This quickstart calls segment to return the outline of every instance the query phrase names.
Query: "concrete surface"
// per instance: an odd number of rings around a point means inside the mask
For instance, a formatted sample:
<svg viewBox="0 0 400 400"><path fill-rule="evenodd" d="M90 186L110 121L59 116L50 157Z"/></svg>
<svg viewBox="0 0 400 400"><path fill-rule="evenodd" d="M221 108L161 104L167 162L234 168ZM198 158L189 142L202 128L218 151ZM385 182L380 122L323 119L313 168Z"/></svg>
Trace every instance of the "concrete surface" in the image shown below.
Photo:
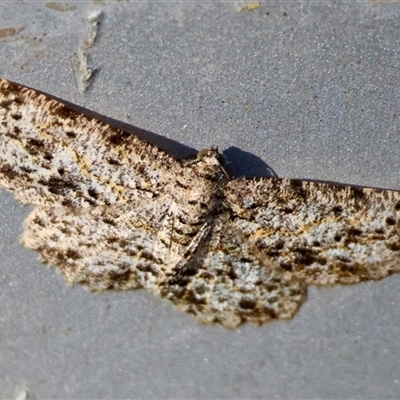
<svg viewBox="0 0 400 400"><path fill-rule="evenodd" d="M262 2L261 7L251 12L237 12L241 2L41 2L0 2L0 76L43 91L116 120L162 135L165 139L153 135L154 142L178 156L216 143L234 164L235 174L266 175L274 172L280 176L335 181L400 190L399 160L400 146L400 8L398 3L365 1L349 2ZM79 287L69 289L59 275L38 262L35 254L25 249L17 242L30 207L21 207L6 190L0 190L0 398L11 399L26 395L31 399L214 398L315 398L400 398L400 276L354 286L309 291L309 298L293 320L260 327L247 325L233 331L198 324L191 316L178 313L171 305L143 291L94 295ZM99 69L86 93L79 93L70 60L83 47L89 53L88 65ZM102 10L95 42L90 47L88 16Z"/></svg>

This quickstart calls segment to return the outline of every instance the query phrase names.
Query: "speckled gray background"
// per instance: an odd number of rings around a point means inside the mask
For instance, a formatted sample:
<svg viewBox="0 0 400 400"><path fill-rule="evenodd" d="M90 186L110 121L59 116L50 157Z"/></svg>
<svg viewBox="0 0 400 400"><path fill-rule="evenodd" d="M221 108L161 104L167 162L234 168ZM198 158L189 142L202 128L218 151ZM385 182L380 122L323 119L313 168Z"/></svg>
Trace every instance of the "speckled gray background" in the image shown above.
<svg viewBox="0 0 400 400"><path fill-rule="evenodd" d="M263 2L258 10L238 13L239 2L105 2L101 1L61 3L0 1L0 76L43 91L106 116L169 138L152 137L155 143L179 156L214 143L225 151L237 174L266 175L273 171L280 176L315 179L400 189L399 159L400 149L400 4L385 2ZM191 316L178 313L171 305L143 291L94 295L79 287L69 289L59 275L38 262L35 254L25 249L17 242L30 207L21 207L8 192L0 190L0 398L15 398L25 391L31 399L138 398L314 398L400 398L400 276L354 286L309 290L309 298L293 320L260 327L247 325L233 331L198 324ZM89 52L91 66L99 70L86 94L78 93L71 67L71 57L82 45L88 31L88 13L103 10L99 34Z"/></svg>

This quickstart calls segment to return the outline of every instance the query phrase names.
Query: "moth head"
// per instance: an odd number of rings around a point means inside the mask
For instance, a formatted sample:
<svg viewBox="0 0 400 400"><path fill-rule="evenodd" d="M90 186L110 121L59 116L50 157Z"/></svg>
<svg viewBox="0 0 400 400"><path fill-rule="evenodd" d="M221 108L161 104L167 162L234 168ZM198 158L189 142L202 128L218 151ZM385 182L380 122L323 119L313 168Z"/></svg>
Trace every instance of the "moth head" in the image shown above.
<svg viewBox="0 0 400 400"><path fill-rule="evenodd" d="M229 176L225 169L226 165L226 161L224 156L219 152L217 147L214 146L209 148L200 150L197 154L196 160L200 163L200 162L213 167L213 168L217 167L217 169L225 175L229 180Z"/></svg>
<svg viewBox="0 0 400 400"><path fill-rule="evenodd" d="M200 150L197 154L197 157L196 157L198 161L202 161L208 164L213 165L218 165L224 169L226 165L226 161L224 156L220 153L219 154L218 147L214 146L209 148Z"/></svg>

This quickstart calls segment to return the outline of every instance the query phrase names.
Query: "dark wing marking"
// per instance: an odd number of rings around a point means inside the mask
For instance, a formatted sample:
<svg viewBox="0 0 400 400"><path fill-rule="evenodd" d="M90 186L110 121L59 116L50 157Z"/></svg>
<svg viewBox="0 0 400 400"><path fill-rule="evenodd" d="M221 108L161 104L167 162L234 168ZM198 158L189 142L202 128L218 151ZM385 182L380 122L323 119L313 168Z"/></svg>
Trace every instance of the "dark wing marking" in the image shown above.
<svg viewBox="0 0 400 400"><path fill-rule="evenodd" d="M24 203L45 204L56 203L67 206L97 205L129 202L132 197L153 197L163 193L167 175L181 168L178 162L154 146L143 141L133 135L111 127L97 120L73 111L63 104L31 89L0 79L0 182L15 194L18 199Z"/></svg>
<svg viewBox="0 0 400 400"><path fill-rule="evenodd" d="M288 319L294 316L300 306L307 298L306 284L292 273L284 270L272 259L264 256L249 242L244 241L235 221L230 221L229 214L223 214L215 222L208 238L199 247L193 257L178 274L169 279L161 289L161 295L172 301L179 309L192 314L203 323L217 323L229 328L234 328L245 322L263 324L275 319Z"/></svg>
<svg viewBox="0 0 400 400"><path fill-rule="evenodd" d="M166 201L159 204L137 204L75 208L50 206L51 207L37 207L26 220L22 241L27 247L40 253L42 261L54 267L58 267L68 284L81 284L93 291L99 291L111 289L123 290L134 289L143 287L155 293L158 281L163 279L164 264L167 260L168 246L156 236L162 227L164 219L170 205ZM157 208L158 212L155 216L153 206Z"/></svg>
<svg viewBox="0 0 400 400"><path fill-rule="evenodd" d="M323 286L337 283L350 284L370 279L377 280L400 270L400 193L395 191L361 188L285 179L265 179L251 180L242 179L229 182L225 189L226 204L232 211L232 217L237 228L241 231L245 241L257 248L268 258L273 258L283 268L305 279L307 283Z"/></svg>

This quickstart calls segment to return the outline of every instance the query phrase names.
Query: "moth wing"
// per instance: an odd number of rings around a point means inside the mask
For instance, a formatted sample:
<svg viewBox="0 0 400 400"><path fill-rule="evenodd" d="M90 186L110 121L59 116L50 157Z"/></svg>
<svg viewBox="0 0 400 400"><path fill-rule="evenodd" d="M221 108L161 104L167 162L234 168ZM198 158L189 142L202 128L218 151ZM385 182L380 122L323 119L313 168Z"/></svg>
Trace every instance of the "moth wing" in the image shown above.
<svg viewBox="0 0 400 400"><path fill-rule="evenodd" d="M21 202L42 205L57 204L67 206L74 206L111 204L129 202L134 198L162 194L169 175L181 167L179 162L152 145L141 140L135 136L112 127L95 119L73 111L64 104L28 88L0 79L0 183L15 194Z"/></svg>
<svg viewBox="0 0 400 400"><path fill-rule="evenodd" d="M159 204L150 204L133 207L129 205L101 206L77 208L46 206L35 208L26 221L22 241L27 247L40 253L42 261L58 269L69 284L82 284L92 291L101 291L110 289L123 290L145 288L151 291L157 291L159 279L163 279L164 264L168 262L168 243L162 243L157 235L162 226L169 207L167 201Z"/></svg>
<svg viewBox="0 0 400 400"><path fill-rule="evenodd" d="M230 221L229 215L223 214L215 221L207 240L200 244L191 260L162 286L160 286L160 295L172 301L181 310L192 314L203 323L217 323L228 328L234 328L247 321L259 324L263 324L276 319L288 319L293 317L302 303L306 300L307 294L306 284L291 273L282 269L272 260L264 257L260 259L260 253L249 243L245 241L235 222Z"/></svg>
<svg viewBox="0 0 400 400"><path fill-rule="evenodd" d="M366 280L376 280L400 271L400 193L395 191L353 187L286 179L263 178L251 180L242 179L231 181L225 188L226 206L231 209L233 221L247 242L258 249L268 259L274 259L280 267L291 272L308 283L323 286L337 283L350 284Z"/></svg>

